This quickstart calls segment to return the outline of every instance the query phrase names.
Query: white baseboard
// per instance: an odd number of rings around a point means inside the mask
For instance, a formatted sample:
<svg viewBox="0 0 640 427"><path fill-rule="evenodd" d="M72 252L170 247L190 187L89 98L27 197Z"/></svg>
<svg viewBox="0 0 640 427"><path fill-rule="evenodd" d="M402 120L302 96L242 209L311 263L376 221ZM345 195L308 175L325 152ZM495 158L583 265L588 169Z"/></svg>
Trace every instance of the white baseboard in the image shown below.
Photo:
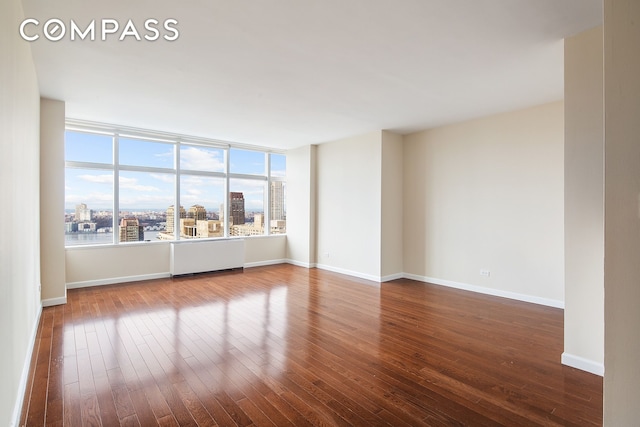
<svg viewBox="0 0 640 427"><path fill-rule="evenodd" d="M399 279L405 278L405 274L403 273L395 273L395 274L384 276L383 275L380 279L380 282L386 282Z"/></svg>
<svg viewBox="0 0 640 427"><path fill-rule="evenodd" d="M138 281L157 279L163 278L167 278L171 277L170 272L160 273L141 275L120 277L104 279L91 280L87 281L75 282L71 282L66 284L66 289L74 289L88 287L98 286L122 283Z"/></svg>
<svg viewBox="0 0 640 427"><path fill-rule="evenodd" d="M291 259L286 259L286 263L296 266L301 267L308 268L308 269L312 268L316 268L316 263L308 263L295 260Z"/></svg>
<svg viewBox="0 0 640 427"><path fill-rule="evenodd" d="M561 359L562 364L568 366L578 369L600 376L604 376L604 365L600 363L578 356L563 352Z"/></svg>
<svg viewBox="0 0 640 427"><path fill-rule="evenodd" d="M400 273L384 276L378 276L321 264L306 263L289 259L279 259L244 264L245 268L286 263L306 268L317 268L376 282L384 282L404 278L474 292L501 297L563 309L564 301L555 300L473 285L446 280L406 273ZM66 288L71 289L114 284L171 277L169 272L161 273L103 279L67 283ZM43 301L43 304L54 305L66 303L66 298L57 298Z"/></svg>
<svg viewBox="0 0 640 427"><path fill-rule="evenodd" d="M282 264L287 262L287 260L283 259L275 259L277 260L257 261L259 262L246 263L244 264L244 268L249 268L256 267L273 265Z"/></svg>
<svg viewBox="0 0 640 427"><path fill-rule="evenodd" d="M382 277L349 270L322 264L316 264L316 268L320 269L334 272L351 276L359 278L376 282L380 282Z"/></svg>
<svg viewBox="0 0 640 427"><path fill-rule="evenodd" d="M511 299L557 308L564 309L564 302L559 300L549 299L523 294L507 291L456 282L452 281L405 273L404 278L415 280L458 289L479 293Z"/></svg>
<svg viewBox="0 0 640 427"><path fill-rule="evenodd" d="M23 402L25 397L31 361L35 345L37 333L42 311L42 305L38 305L37 314L31 334L27 354L23 366L22 372L18 389L12 417L10 427L16 427L19 425Z"/></svg>
<svg viewBox="0 0 640 427"><path fill-rule="evenodd" d="M63 297L53 298L42 300L42 307L48 307L58 305L63 305L67 303L67 297L65 296Z"/></svg>

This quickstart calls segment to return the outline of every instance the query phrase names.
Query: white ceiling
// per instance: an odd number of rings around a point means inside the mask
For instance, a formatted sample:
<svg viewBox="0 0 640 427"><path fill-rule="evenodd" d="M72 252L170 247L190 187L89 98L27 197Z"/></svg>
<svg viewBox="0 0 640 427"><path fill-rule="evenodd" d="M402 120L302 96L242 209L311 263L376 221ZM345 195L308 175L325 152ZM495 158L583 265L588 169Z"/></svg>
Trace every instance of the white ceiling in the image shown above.
<svg viewBox="0 0 640 427"><path fill-rule="evenodd" d="M31 44L42 96L66 101L67 117L285 149L383 129L404 133L491 114L563 99L563 38L602 23L602 0L188 0L23 0L25 15L44 21L56 17L68 24L72 18L82 29L93 19L115 18L123 25L131 18L143 35L145 18L176 18L180 35L178 41L118 41L116 34L105 42L84 40L51 42L42 37Z"/></svg>

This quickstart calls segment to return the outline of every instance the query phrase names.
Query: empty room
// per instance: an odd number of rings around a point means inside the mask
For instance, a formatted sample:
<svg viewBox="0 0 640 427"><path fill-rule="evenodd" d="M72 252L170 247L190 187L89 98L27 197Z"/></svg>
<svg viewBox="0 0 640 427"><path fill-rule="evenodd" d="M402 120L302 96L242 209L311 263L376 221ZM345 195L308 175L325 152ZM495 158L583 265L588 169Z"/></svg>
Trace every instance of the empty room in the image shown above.
<svg viewBox="0 0 640 427"><path fill-rule="evenodd" d="M1 156L0 425L17 426L198 426L378 426L637 426L640 389L640 262L640 120L640 27L640 5L634 0L457 0L235 1L75 2L68 0L6 0L0 7Z"/></svg>

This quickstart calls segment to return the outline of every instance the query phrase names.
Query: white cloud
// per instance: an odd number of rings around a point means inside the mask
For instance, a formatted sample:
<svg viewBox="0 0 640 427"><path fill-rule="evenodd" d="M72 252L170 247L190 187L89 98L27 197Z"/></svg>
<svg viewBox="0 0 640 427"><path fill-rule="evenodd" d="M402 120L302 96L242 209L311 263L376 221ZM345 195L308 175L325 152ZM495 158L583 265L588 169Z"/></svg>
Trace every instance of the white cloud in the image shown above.
<svg viewBox="0 0 640 427"><path fill-rule="evenodd" d="M221 151L203 148L193 147L182 147L180 151L180 165L182 169L204 171L224 171L224 159L222 158Z"/></svg>
<svg viewBox="0 0 640 427"><path fill-rule="evenodd" d="M158 157L162 158L165 157L169 157L173 158L174 154L174 150L172 149L169 150L169 151L162 153L156 153L155 152L154 157Z"/></svg>
<svg viewBox="0 0 640 427"><path fill-rule="evenodd" d="M173 175L163 174L158 174L152 173L149 175L153 178L165 183L173 184L175 180Z"/></svg>
<svg viewBox="0 0 640 427"><path fill-rule="evenodd" d="M181 185L182 187L191 186L200 186L205 185L205 182L206 178L197 176L183 175L182 174L181 181Z"/></svg>
<svg viewBox="0 0 640 427"><path fill-rule="evenodd" d="M65 199L65 207L70 210L80 203L85 203L91 209L108 209L112 207L113 203L113 197L112 193L91 192L87 194L66 194Z"/></svg>
<svg viewBox="0 0 640 427"><path fill-rule="evenodd" d="M166 206L173 204L173 198L169 195L151 195L148 194L144 195L135 195L134 197L128 196L121 196L120 201L120 205L121 209L130 209L150 207L156 208Z"/></svg>
<svg viewBox="0 0 640 427"><path fill-rule="evenodd" d="M80 175L77 177L84 181L93 183L106 184L113 184L113 174L105 174L101 175Z"/></svg>
<svg viewBox="0 0 640 427"><path fill-rule="evenodd" d="M129 178L120 176L119 181L121 189L129 189L137 191L146 192L157 192L161 190L156 187L149 185L143 185L137 184L138 180L134 178Z"/></svg>

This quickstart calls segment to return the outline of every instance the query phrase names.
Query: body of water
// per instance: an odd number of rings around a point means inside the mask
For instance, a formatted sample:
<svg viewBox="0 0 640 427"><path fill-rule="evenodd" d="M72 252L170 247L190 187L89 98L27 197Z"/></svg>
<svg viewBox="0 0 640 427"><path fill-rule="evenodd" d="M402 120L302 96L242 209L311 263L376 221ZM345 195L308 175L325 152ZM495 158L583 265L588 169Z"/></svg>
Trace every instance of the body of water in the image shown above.
<svg viewBox="0 0 640 427"><path fill-rule="evenodd" d="M106 244L113 244L113 233L75 233L73 234L65 234L65 246L95 245ZM152 241L160 240L157 237L160 232L158 231L145 231L145 240Z"/></svg>

